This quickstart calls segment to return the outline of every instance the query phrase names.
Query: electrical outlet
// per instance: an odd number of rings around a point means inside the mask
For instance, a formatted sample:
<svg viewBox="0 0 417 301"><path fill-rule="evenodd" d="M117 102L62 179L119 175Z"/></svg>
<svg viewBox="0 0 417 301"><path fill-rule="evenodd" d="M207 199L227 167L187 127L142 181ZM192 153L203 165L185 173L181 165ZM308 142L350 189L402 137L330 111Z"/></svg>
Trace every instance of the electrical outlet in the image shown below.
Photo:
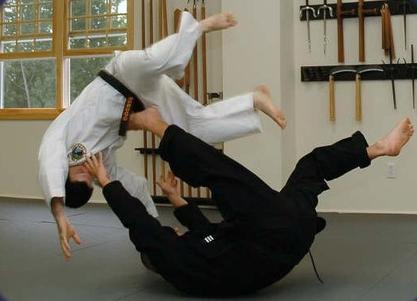
<svg viewBox="0 0 417 301"><path fill-rule="evenodd" d="M396 164L392 162L391 162L387 164L387 178L390 179L396 179L397 177L397 173Z"/></svg>

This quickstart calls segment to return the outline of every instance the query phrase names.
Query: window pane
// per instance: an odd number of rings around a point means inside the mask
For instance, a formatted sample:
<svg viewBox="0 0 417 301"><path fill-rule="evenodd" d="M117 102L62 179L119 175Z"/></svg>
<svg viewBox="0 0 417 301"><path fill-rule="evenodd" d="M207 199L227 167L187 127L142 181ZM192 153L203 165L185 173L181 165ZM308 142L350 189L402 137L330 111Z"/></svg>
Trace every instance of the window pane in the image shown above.
<svg viewBox="0 0 417 301"><path fill-rule="evenodd" d="M111 0L112 4L111 11L113 13L122 14L126 14L127 12L127 5L126 1Z"/></svg>
<svg viewBox="0 0 417 301"><path fill-rule="evenodd" d="M4 7L4 21L7 22L16 22L17 20L17 12L16 7L6 7L8 6Z"/></svg>
<svg viewBox="0 0 417 301"><path fill-rule="evenodd" d="M29 35L35 33L35 23L23 23L21 26L21 34L24 35Z"/></svg>
<svg viewBox="0 0 417 301"><path fill-rule="evenodd" d="M53 15L53 7L52 2L46 2L41 4L40 5L39 9L40 19L51 19Z"/></svg>
<svg viewBox="0 0 417 301"><path fill-rule="evenodd" d="M95 48L106 47L107 45L107 38L105 37L95 37L90 39L89 40L89 45L91 48Z"/></svg>
<svg viewBox="0 0 417 301"><path fill-rule="evenodd" d="M70 29L68 39L68 44L70 49L89 49L111 47L124 47L127 43L127 0L69 0L72 8L70 17L68 15L68 23Z"/></svg>
<svg viewBox="0 0 417 301"><path fill-rule="evenodd" d="M121 15L123 16L116 16L112 17L112 28L126 28L127 26L127 16L125 15Z"/></svg>
<svg viewBox="0 0 417 301"><path fill-rule="evenodd" d="M92 15L103 15L108 13L108 0L92 0L91 7L91 11Z"/></svg>
<svg viewBox="0 0 417 301"><path fill-rule="evenodd" d="M55 60L37 60L7 61L3 62L3 72L2 74L4 86L3 105L4 108L56 108L55 93L55 83L56 79L55 72Z"/></svg>
<svg viewBox="0 0 417 301"><path fill-rule="evenodd" d="M91 24L92 29L104 29L108 27L108 18L104 17L96 17L92 19Z"/></svg>
<svg viewBox="0 0 417 301"><path fill-rule="evenodd" d="M40 33L52 33L53 29L52 28L52 23L50 22L40 22L39 25L39 29Z"/></svg>
<svg viewBox="0 0 417 301"><path fill-rule="evenodd" d="M3 52L6 53L11 53L16 51L16 41L12 41L10 42L5 43L1 46L3 46Z"/></svg>
<svg viewBox="0 0 417 301"><path fill-rule="evenodd" d="M52 45L52 43L44 43L42 48L36 47L37 41L40 40L48 40L52 41L53 25L52 27L53 5L52 0L21 0L17 1L7 1L3 9L4 13L1 21L2 29L0 33L0 51L4 53L10 53L34 51L49 51L53 48L45 48L46 45Z"/></svg>
<svg viewBox="0 0 417 301"><path fill-rule="evenodd" d="M20 8L20 19L24 21L28 21L35 20L36 18L35 16L36 14L34 5L21 5Z"/></svg>
<svg viewBox="0 0 417 301"><path fill-rule="evenodd" d="M72 0L71 3L71 15L74 16L82 16L86 15L86 1L84 0Z"/></svg>
<svg viewBox="0 0 417 301"><path fill-rule="evenodd" d="M86 29L86 19L84 18L74 18L71 22L71 31L85 31Z"/></svg>
<svg viewBox="0 0 417 301"><path fill-rule="evenodd" d="M109 57L82 58L70 58L70 103L79 95L86 85L87 85L97 76L98 72L102 69L109 63L113 56Z"/></svg>
<svg viewBox="0 0 417 301"><path fill-rule="evenodd" d="M85 44L87 41L84 39L75 38L70 40L70 48L75 49L79 48L83 48L88 47Z"/></svg>
<svg viewBox="0 0 417 301"><path fill-rule="evenodd" d="M9 23L4 25L3 30L4 30L3 33L4 36L12 36L16 35L17 31L17 28L15 23Z"/></svg>
<svg viewBox="0 0 417 301"><path fill-rule="evenodd" d="M112 46L116 46L125 45L127 44L127 36L125 35L113 35L108 38L108 45L112 47Z"/></svg>
<svg viewBox="0 0 417 301"><path fill-rule="evenodd" d="M30 41L20 41L22 42L18 42L17 47L18 51L21 52L32 52L34 49L34 42Z"/></svg>
<svg viewBox="0 0 417 301"><path fill-rule="evenodd" d="M47 51L47 50L52 48L52 41L50 40L37 40L34 45L34 49L37 51Z"/></svg>

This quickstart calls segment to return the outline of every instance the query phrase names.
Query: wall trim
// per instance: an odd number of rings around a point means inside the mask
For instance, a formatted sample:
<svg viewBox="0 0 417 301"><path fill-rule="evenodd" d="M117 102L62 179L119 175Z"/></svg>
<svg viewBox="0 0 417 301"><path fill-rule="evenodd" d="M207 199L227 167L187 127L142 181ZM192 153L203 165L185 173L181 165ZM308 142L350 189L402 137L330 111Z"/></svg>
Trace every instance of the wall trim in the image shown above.
<svg viewBox="0 0 417 301"><path fill-rule="evenodd" d="M336 209L318 209L317 212L320 213L324 213L347 214L363 214L386 215L417 215L417 211L399 211L377 210L354 210L342 209L344 210ZM18 199L29 200L41 201L45 203L43 199L38 197L22 196L13 195L9 195L1 194L0 198ZM90 201L90 203L95 204L104 204L107 203L103 200L99 200L95 199ZM168 204L157 204L158 207L166 207L171 206ZM202 208L213 209L213 206L199 206Z"/></svg>

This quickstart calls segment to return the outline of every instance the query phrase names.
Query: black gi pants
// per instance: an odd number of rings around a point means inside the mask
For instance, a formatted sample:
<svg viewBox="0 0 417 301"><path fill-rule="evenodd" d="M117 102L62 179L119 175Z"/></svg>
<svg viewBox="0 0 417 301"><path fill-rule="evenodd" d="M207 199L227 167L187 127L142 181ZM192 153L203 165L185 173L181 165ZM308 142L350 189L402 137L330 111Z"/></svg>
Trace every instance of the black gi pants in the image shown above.
<svg viewBox="0 0 417 301"><path fill-rule="evenodd" d="M276 192L254 174L241 165L195 137L174 126L170 126L166 131L160 145L160 153L163 159L169 163L174 174L194 187L205 186L210 189L226 224L231 225L234 230L229 237L222 226L211 224L194 205L179 208L175 212L177 219L191 230L183 237L178 237L171 228L161 226L159 222L148 214L142 204L130 196L117 181L106 186L103 191L107 201L123 223L130 231L130 237L139 252L144 252L162 276L180 290L188 293L202 295L227 295L251 292L271 284L285 276L304 256L308 252L317 231L317 216L315 210L318 195L328 189L326 181L334 179L357 167L366 168L370 163L366 150L368 145L362 134L358 132L351 137L340 141L333 145L318 148L300 160L282 191ZM198 246L207 234L225 233L219 240L220 252L214 248L212 256L208 247L208 254L201 253Z"/></svg>

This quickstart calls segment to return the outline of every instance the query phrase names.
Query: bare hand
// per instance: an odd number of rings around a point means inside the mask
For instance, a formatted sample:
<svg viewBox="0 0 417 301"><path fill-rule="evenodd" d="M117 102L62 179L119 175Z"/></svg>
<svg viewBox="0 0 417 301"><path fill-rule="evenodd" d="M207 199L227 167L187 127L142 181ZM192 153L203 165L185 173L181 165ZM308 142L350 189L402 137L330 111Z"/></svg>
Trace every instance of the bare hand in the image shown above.
<svg viewBox="0 0 417 301"><path fill-rule="evenodd" d="M81 240L78 234L75 229L70 223L67 217L63 216L56 219L58 228L60 243L65 259L68 260L70 259L72 255L71 252L71 248L69 243L70 239L73 239L77 245L81 245Z"/></svg>
<svg viewBox="0 0 417 301"><path fill-rule="evenodd" d="M61 248L63 253L66 260L69 260L71 256L71 248L69 243L70 239L74 240L76 244L80 245L81 241L79 236L74 227L71 225L64 212L64 201L62 197L54 197L51 202L51 211L55 219L57 224L60 243Z"/></svg>
<svg viewBox="0 0 417 301"><path fill-rule="evenodd" d="M178 236L183 236L185 233L181 231L180 230L178 227L175 227L173 228L177 235Z"/></svg>
<svg viewBox="0 0 417 301"><path fill-rule="evenodd" d="M157 183L157 184L161 189L166 196L179 196L178 181L175 177L175 176L170 170L166 175L162 175Z"/></svg>
<svg viewBox="0 0 417 301"><path fill-rule="evenodd" d="M87 156L86 161L84 164L85 168L86 167L90 174L97 178L98 182L99 182L101 187L103 187L107 185L110 181L107 171L103 163L103 159L101 151L97 156Z"/></svg>

